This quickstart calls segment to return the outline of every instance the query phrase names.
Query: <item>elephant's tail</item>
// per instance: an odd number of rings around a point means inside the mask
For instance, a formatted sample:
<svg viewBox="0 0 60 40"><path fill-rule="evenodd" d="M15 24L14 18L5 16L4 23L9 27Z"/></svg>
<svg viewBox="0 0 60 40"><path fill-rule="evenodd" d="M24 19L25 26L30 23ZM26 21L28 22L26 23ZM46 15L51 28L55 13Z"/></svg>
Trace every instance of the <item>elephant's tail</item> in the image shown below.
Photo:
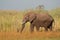
<svg viewBox="0 0 60 40"><path fill-rule="evenodd" d="M55 20L53 20L53 29L55 30L56 25L55 24Z"/></svg>

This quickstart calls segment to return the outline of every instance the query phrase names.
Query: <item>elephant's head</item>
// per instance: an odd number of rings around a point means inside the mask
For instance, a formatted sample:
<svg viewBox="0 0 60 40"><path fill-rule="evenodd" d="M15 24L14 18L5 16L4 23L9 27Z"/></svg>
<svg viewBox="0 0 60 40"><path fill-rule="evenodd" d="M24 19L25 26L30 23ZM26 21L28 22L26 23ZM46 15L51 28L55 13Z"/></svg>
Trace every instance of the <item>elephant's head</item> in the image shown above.
<svg viewBox="0 0 60 40"><path fill-rule="evenodd" d="M25 23L30 22L31 23L35 20L36 16L35 13L30 12L26 14L23 19L22 23L22 27L21 32L22 32L25 26Z"/></svg>

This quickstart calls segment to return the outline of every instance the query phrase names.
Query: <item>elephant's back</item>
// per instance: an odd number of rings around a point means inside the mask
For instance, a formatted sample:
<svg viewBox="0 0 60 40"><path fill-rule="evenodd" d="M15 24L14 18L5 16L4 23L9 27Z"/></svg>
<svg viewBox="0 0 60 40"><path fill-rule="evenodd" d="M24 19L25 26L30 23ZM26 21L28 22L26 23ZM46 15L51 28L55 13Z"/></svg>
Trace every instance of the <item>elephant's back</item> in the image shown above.
<svg viewBox="0 0 60 40"><path fill-rule="evenodd" d="M47 20L47 21L50 20L50 22L53 18L48 14L44 13L39 13L41 14L37 14L37 19L42 21Z"/></svg>

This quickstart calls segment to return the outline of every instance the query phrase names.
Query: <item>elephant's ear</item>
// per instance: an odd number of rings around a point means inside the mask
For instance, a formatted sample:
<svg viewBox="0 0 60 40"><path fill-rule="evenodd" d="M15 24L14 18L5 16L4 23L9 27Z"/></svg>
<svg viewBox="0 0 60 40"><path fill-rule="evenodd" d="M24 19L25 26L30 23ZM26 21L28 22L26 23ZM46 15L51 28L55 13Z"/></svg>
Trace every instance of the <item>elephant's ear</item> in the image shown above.
<svg viewBox="0 0 60 40"><path fill-rule="evenodd" d="M34 14L30 14L29 17L29 21L32 22L36 19L36 15L33 13Z"/></svg>

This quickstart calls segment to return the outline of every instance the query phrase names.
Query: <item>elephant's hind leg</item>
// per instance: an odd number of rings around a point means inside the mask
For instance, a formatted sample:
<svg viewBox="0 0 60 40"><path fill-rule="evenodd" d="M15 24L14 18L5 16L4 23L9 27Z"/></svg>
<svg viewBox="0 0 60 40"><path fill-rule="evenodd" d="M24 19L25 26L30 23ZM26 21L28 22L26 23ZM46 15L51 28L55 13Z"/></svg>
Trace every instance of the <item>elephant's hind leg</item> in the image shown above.
<svg viewBox="0 0 60 40"><path fill-rule="evenodd" d="M52 26L48 26L48 28L51 32L52 30Z"/></svg>
<svg viewBox="0 0 60 40"><path fill-rule="evenodd" d="M50 31L52 31L52 25L49 26Z"/></svg>
<svg viewBox="0 0 60 40"><path fill-rule="evenodd" d="M52 30L52 22L48 27L50 30L51 32Z"/></svg>
<svg viewBox="0 0 60 40"><path fill-rule="evenodd" d="M52 22L50 26L50 31L52 31Z"/></svg>

